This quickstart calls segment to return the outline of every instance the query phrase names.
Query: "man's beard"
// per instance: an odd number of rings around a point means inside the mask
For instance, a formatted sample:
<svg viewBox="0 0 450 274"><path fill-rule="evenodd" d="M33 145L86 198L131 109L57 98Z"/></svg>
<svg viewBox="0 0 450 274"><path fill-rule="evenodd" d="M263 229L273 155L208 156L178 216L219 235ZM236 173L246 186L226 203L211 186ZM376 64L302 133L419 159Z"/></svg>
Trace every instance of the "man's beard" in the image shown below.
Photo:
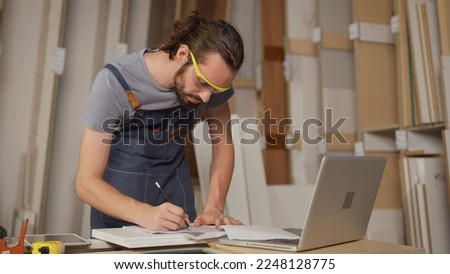
<svg viewBox="0 0 450 274"><path fill-rule="evenodd" d="M193 103L188 99L189 97L201 102L203 100L197 95L185 92L185 81L184 76L186 71L189 64L184 64L176 73L174 77L175 89L176 94L178 102L183 106L187 108L193 108L197 106L198 105Z"/></svg>

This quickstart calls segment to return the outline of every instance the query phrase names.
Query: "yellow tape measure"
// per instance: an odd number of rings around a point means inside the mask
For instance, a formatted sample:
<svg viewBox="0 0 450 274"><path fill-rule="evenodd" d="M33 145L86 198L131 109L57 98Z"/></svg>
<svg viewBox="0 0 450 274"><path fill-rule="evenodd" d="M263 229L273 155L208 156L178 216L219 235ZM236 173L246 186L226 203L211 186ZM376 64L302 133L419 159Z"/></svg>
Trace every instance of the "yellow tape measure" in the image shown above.
<svg viewBox="0 0 450 274"><path fill-rule="evenodd" d="M65 247L63 242L59 241L42 241L38 242L34 242L31 246L32 255L33 254L63 254L65 250Z"/></svg>

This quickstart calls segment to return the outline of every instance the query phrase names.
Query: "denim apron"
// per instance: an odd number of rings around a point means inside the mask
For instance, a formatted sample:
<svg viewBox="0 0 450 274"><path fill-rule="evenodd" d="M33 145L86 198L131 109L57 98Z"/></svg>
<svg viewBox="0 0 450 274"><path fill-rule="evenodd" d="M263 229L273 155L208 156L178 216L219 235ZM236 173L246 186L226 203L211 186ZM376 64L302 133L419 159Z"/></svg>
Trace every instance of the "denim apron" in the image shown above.
<svg viewBox="0 0 450 274"><path fill-rule="evenodd" d="M133 95L127 94L130 103L136 111L127 123L114 133L109 160L104 175L104 180L122 193L139 201L156 206L168 201L154 183L159 183L174 204L183 208L189 216L191 223L196 217L194 193L190 179L189 168L184 151L184 145L190 131L198 120L205 107L205 103L190 109L180 106L168 109L147 111L138 109L140 105ZM133 224L107 215L91 207L91 228L102 228L119 227ZM126 82L117 68L110 64L105 66L109 68L127 93L131 92Z"/></svg>

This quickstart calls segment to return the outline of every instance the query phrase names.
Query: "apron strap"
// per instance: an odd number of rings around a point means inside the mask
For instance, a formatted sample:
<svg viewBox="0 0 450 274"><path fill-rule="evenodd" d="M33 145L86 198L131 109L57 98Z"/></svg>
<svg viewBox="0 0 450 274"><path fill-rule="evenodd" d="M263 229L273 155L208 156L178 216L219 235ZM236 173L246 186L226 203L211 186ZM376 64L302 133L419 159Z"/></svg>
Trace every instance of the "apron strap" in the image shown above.
<svg viewBox="0 0 450 274"><path fill-rule="evenodd" d="M126 81L123 76L117 68L113 65L109 63L105 65L105 68L109 69L117 79L124 90L127 96L129 102L133 108L135 110L140 109L138 108L142 105L140 103L132 91L129 87Z"/></svg>

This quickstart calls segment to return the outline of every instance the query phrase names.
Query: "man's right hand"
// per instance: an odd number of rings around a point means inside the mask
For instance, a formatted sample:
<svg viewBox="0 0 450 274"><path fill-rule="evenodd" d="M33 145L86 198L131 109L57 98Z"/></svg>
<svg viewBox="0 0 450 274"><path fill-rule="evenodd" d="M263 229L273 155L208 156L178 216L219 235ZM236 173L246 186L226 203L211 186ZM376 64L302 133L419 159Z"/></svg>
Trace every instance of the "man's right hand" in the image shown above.
<svg viewBox="0 0 450 274"><path fill-rule="evenodd" d="M142 216L139 225L151 230L158 231L177 230L185 228L185 220L189 221L188 217L184 212L182 208L167 202L157 206L153 206L144 204L145 208L145 212Z"/></svg>

